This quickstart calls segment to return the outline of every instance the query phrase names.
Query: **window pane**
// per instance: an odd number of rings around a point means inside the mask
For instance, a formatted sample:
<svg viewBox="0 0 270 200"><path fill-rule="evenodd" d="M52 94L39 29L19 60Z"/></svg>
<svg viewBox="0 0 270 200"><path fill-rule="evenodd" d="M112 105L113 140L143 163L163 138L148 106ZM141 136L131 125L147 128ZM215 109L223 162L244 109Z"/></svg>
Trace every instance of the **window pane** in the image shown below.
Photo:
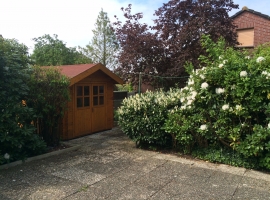
<svg viewBox="0 0 270 200"><path fill-rule="evenodd" d="M90 98L88 97L84 97L84 105L85 107L90 106L90 100L89 102Z"/></svg>
<svg viewBox="0 0 270 200"><path fill-rule="evenodd" d="M84 96L89 96L89 86L84 86Z"/></svg>
<svg viewBox="0 0 270 200"><path fill-rule="evenodd" d="M104 96L99 96L99 105L103 105L104 103Z"/></svg>
<svg viewBox="0 0 270 200"><path fill-rule="evenodd" d="M104 94L104 86L99 86L99 94Z"/></svg>
<svg viewBox="0 0 270 200"><path fill-rule="evenodd" d="M93 105L96 106L98 105L98 97L96 96L97 97L93 97Z"/></svg>
<svg viewBox="0 0 270 200"><path fill-rule="evenodd" d="M93 86L93 95L98 95L98 86Z"/></svg>
<svg viewBox="0 0 270 200"><path fill-rule="evenodd" d="M82 86L77 86L77 96L82 96L83 95L82 90Z"/></svg>
<svg viewBox="0 0 270 200"><path fill-rule="evenodd" d="M79 98L77 98L77 107L83 107L83 98L81 97Z"/></svg>

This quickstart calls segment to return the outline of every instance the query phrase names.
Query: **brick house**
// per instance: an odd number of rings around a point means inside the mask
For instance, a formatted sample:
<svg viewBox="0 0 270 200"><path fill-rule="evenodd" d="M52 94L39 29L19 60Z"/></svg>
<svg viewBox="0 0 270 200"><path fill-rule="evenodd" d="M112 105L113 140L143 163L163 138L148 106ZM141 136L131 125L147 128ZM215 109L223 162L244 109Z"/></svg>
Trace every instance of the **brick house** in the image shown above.
<svg viewBox="0 0 270 200"><path fill-rule="evenodd" d="M270 42L270 16L255 11L247 8L248 7L243 7L242 10L231 16L235 25L237 26L238 42L241 44L236 47L250 48L253 48L261 44L268 42Z"/></svg>

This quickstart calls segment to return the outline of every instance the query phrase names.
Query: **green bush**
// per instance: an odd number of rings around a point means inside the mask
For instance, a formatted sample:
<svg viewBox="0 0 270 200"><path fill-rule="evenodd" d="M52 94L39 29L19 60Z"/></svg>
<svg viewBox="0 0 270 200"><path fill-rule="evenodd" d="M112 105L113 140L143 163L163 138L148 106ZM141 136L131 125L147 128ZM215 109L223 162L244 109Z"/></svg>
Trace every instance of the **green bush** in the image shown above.
<svg viewBox="0 0 270 200"><path fill-rule="evenodd" d="M180 102L180 90L174 89L169 90L171 91L165 92L161 90L154 92L147 91L146 93L141 94L137 94L128 98L124 99L121 107L117 110L118 114L118 124L125 134L126 134L139 145L143 145L147 144L149 146L154 145L158 145L162 146L167 145L171 142L171 138L162 128L167 117L169 110L179 106Z"/></svg>
<svg viewBox="0 0 270 200"><path fill-rule="evenodd" d="M68 101L70 99L69 94L69 86L70 82L68 77L62 75L58 68L54 67L42 68L35 66L31 68L31 77L28 82L30 90L36 92L31 92L28 96L27 100L27 104L32 107L35 113L34 123L38 130L38 134L40 134L48 146L58 146L60 141L60 134L59 125L66 110Z"/></svg>
<svg viewBox="0 0 270 200"><path fill-rule="evenodd" d="M229 148L224 148L216 146L210 146L207 148L196 148L192 151L192 155L193 157L208 161L215 163L221 163L231 165L237 167L244 167L250 169L259 169L258 160L255 158L247 158L238 152L233 150Z"/></svg>
<svg viewBox="0 0 270 200"><path fill-rule="evenodd" d="M33 156L45 151L46 146L43 140L34 134L35 127L31 124L34 114L33 109L27 106L25 100L29 92L28 84L26 84L30 77L28 53L25 45L19 43L15 40L11 40L0 37L0 164L11 162L11 161L24 159L29 156Z"/></svg>
<svg viewBox="0 0 270 200"><path fill-rule="evenodd" d="M124 85L118 84L115 85L116 89L114 90L119 91L125 91L132 92L133 90L132 84L130 83L126 84L122 84Z"/></svg>
<svg viewBox="0 0 270 200"><path fill-rule="evenodd" d="M194 70L192 65L187 65L187 70L190 76L186 87L182 89L181 108L170 114L164 126L167 133L174 135L177 145L181 146L184 150L191 152L196 147L205 148L222 145L232 149L246 158L257 159L260 166L270 169L270 102L270 46L263 46L258 48L250 58L247 53L242 52L226 47L223 39L220 39L218 43L213 43L208 36L203 36L202 44L208 53L207 57L201 56L200 59L202 68Z"/></svg>

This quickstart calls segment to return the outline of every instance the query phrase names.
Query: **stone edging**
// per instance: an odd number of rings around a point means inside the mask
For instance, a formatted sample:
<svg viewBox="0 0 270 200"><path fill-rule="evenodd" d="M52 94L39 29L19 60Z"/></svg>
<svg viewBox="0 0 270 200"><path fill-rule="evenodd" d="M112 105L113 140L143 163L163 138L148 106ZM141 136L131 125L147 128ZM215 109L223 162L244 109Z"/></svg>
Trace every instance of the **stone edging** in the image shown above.
<svg viewBox="0 0 270 200"><path fill-rule="evenodd" d="M70 147L69 148L63 149L60 150L47 153L32 157L28 158L24 161L21 160L17 161L2 165L0 165L0 170L5 169L28 162L32 161L37 160L43 159L54 155L57 155L68 152L70 151L79 149L81 147L78 145Z"/></svg>

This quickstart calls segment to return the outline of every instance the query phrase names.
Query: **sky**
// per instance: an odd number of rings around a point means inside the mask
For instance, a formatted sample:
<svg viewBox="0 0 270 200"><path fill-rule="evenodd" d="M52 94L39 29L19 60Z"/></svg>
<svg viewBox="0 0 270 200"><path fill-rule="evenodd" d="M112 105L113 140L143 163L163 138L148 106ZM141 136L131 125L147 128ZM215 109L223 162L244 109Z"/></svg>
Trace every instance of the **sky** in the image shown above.
<svg viewBox="0 0 270 200"><path fill-rule="evenodd" d="M165 3L169 0L96 0L98 1L90 0L1 0L0 7L0 34L5 38L13 39L14 38L28 46L30 53L34 47L34 42L32 39L48 34L52 35L57 34L59 39L65 42L68 47L80 46L85 47L91 40L93 35L91 30L95 29L95 24L99 13L103 8L103 11L108 13L109 18L111 22L115 21L115 15L120 19L124 19L122 15L121 7L127 8L128 4L132 4L132 13L142 12L144 16L142 22L149 24L153 24L154 12ZM267 15L270 15L270 11L269 0L234 0L234 3L239 4L239 9L229 13L230 16L241 10L242 6L247 6L249 8Z"/></svg>

